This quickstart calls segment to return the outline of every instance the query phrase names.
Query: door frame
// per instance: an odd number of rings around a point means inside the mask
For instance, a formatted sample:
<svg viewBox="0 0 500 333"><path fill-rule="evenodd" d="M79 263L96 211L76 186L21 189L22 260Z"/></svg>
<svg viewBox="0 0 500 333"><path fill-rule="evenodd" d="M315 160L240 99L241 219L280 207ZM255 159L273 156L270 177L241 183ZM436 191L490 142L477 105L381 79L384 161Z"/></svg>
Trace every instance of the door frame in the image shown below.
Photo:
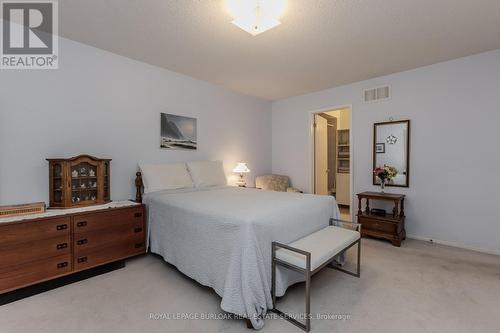
<svg viewBox="0 0 500 333"><path fill-rule="evenodd" d="M350 122L349 126L350 126L350 173L350 189L351 193L350 198L350 213L352 221L355 221L355 210L353 206L354 202L354 143L353 136L354 138L353 115L354 111L352 105L353 104L345 104L336 106L313 110L309 111L309 142L308 146L309 152L309 166L310 188L312 193L315 193L315 153L314 118L315 114L331 111L335 111L340 109L344 109L348 108L351 112Z"/></svg>
<svg viewBox="0 0 500 333"><path fill-rule="evenodd" d="M318 180L317 178L319 173L317 169L318 165L317 164L318 160L317 159L318 155L317 148L318 148L317 139L318 122L320 117L326 124L326 131L325 136L326 134L325 143L327 148L329 143L328 140L328 120L317 113L313 114L313 147L314 147L313 154L314 161L313 164L313 191L315 195L319 188L318 184ZM326 186L327 195L329 191L329 175L325 174L326 180L326 184L322 184ZM325 158L327 165L325 171L329 168L328 161L328 149L327 149Z"/></svg>

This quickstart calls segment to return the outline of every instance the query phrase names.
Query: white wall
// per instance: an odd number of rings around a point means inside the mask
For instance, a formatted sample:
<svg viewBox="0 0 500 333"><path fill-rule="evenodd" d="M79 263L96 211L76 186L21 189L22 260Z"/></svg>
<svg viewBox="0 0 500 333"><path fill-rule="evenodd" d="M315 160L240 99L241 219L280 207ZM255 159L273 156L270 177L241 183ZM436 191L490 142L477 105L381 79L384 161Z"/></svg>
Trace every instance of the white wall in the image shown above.
<svg viewBox="0 0 500 333"><path fill-rule="evenodd" d="M69 157L84 153L112 159L112 196L114 200L134 198L133 181L138 162L165 162L210 159L223 159L228 176L233 177L230 171L239 160L246 161L251 169L250 180L257 174L268 173L271 169L271 106L269 102L231 92L220 87L71 41L60 39L60 68L56 70L22 71L0 71L0 204L9 204L48 200L48 164L44 158ZM197 152L159 150L161 111L198 118L198 148Z"/></svg>
<svg viewBox="0 0 500 333"><path fill-rule="evenodd" d="M372 183L372 160L373 122L388 121L390 117L411 120L410 185L409 189L389 188L389 191L407 194L406 210L407 220L407 232L413 236L445 241L462 246L485 249L500 253L500 224L497 219L500 200L500 50L486 53L336 88L278 101L273 104L273 172L290 175L295 187L311 190L310 112L352 104L352 120L354 163L354 194L367 190L378 190ZM385 84L392 85L392 100L367 104L362 102L362 90ZM475 110L472 118L469 110Z"/></svg>

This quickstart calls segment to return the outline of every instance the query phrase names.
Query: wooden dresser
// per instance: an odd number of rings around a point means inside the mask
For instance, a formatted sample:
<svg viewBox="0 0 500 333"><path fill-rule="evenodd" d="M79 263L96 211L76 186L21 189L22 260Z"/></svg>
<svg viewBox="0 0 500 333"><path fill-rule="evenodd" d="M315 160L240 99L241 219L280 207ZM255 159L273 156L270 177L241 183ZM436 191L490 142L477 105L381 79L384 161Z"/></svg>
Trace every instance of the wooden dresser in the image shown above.
<svg viewBox="0 0 500 333"><path fill-rule="evenodd" d="M84 271L96 267L125 259L146 252L145 241L145 205L123 202L119 204L111 204L85 209L80 209L70 213L66 211L50 212L39 217L29 216L20 221L6 222L0 221L0 297L11 291L50 280Z"/></svg>
<svg viewBox="0 0 500 333"><path fill-rule="evenodd" d="M363 236L370 236L390 240L394 246L401 246L401 241L406 238L405 226L404 203L405 195L388 193L374 192L365 192L357 194L359 202L358 205L358 223L362 225L361 231ZM392 211L388 214L375 214L371 211L370 200L388 201L394 204ZM365 211L362 210L362 199L366 199Z"/></svg>

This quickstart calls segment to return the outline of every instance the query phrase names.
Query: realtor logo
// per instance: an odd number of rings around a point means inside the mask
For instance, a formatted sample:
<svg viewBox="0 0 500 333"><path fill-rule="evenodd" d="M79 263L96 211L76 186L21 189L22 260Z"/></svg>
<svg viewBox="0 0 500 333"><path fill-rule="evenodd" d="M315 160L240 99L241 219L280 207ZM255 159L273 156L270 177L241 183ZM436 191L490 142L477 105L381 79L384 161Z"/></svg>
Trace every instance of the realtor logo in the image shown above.
<svg viewBox="0 0 500 333"><path fill-rule="evenodd" d="M2 19L1 30L1 57L0 68L5 69L58 69L57 1L9 1L5 0L1 2Z"/></svg>

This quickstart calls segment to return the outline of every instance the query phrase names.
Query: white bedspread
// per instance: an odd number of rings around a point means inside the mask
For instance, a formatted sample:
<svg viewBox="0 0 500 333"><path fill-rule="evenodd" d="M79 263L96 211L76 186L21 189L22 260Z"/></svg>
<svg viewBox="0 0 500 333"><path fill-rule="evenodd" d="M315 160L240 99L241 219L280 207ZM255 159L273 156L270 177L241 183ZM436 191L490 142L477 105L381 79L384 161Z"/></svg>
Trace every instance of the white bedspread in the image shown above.
<svg viewBox="0 0 500 333"><path fill-rule="evenodd" d="M271 290L271 241L289 243L320 229L328 225L330 217L339 218L338 207L333 197L305 194L275 192L224 186L201 189L190 189L163 191L148 194L145 200L148 207L151 251L162 256L166 261L176 266L180 271L204 285L212 288L222 297L221 308L225 311L249 318L255 328L259 329L265 324L259 316L264 314L272 307ZM277 274L277 296L283 295L288 286L303 280L303 275L278 267Z"/></svg>

